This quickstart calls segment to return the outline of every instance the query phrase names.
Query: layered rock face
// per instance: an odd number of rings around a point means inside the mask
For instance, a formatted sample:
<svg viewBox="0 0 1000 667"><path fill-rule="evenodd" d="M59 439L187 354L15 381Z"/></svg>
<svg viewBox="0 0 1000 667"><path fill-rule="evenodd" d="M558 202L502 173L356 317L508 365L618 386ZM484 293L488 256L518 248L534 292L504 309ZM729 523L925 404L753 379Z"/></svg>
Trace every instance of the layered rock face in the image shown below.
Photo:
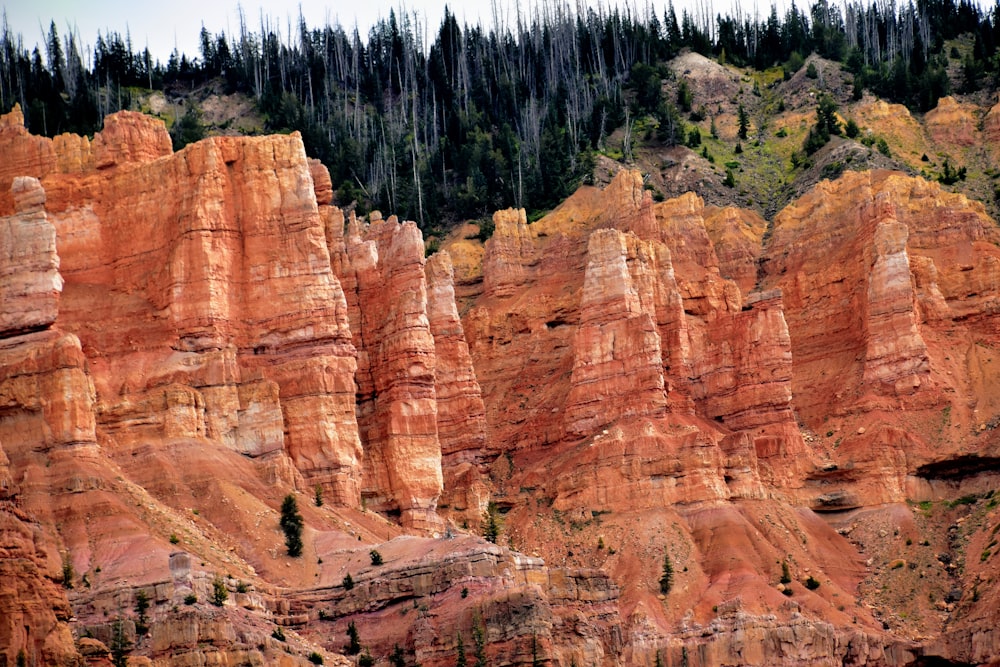
<svg viewBox="0 0 1000 667"><path fill-rule="evenodd" d="M754 267L754 256L743 240L744 217L713 212L713 224L707 224L702 201L690 195L654 206L637 173L622 172L603 192L583 189L548 216L529 228L522 217L503 211L494 217L496 229L483 261L483 294L466 316L466 330L488 405L517 404L524 387L535 388L531 407L512 423L495 422L502 438L527 448L564 439L586 438L621 420L637 417L711 420L743 434L754 451L752 464L756 469L758 457L783 462L777 468L765 463L765 476L778 469L786 476L808 460L791 412L791 348L779 293L747 293L723 275L709 229L726 244L726 268L745 281L749 274L737 258ZM727 487L719 478L704 498L729 497ZM562 429L556 431L552 415L561 415ZM726 429L708 438L720 441ZM709 475L723 475L717 467Z"/></svg>
<svg viewBox="0 0 1000 667"><path fill-rule="evenodd" d="M353 328L359 338L358 399L359 426L366 445L366 480L363 492L376 510L400 512L406 525L430 529L440 526L434 511L441 488L441 447L438 439L435 382L436 354L429 321L422 235L413 222L401 224L393 217L385 220L375 216L362 238L356 220L349 228L340 265L349 276L345 282L353 288L350 300Z"/></svg>
<svg viewBox="0 0 1000 667"><path fill-rule="evenodd" d="M4 311L0 319L0 545L0 611L0 654L6 664L37 662L44 664L71 664L77 659L68 622L72 614L65 593L52 580L59 561L52 562L51 537L43 533L42 524L25 509L39 502L33 494L46 493L45 482L28 476L24 459L33 455L53 459L65 458L70 450L87 448L95 443L93 415L79 342L76 337L49 330L56 318L62 284L58 272L59 259L55 247L55 230L44 212L45 193L36 178L17 178L10 189L16 212L0 219L0 302Z"/></svg>
<svg viewBox="0 0 1000 667"><path fill-rule="evenodd" d="M585 187L536 223L513 209L494 214L495 235L482 248L474 238L451 238L429 259L418 226L376 214L363 221L334 207L327 169L307 159L299 136L207 139L173 154L163 126L136 113L115 114L95 139L30 137L15 112L0 119L0 186L0 530L4 535L0 582L0 655L13 665L20 650L46 664L72 664L84 653L98 662L119 616L139 654L160 664L304 664L312 650L337 665L350 621L379 660L399 645L420 665L454 665L458 637L503 664L745 664L908 664L924 655L984 663L996 658L996 504L988 505L998 453L1000 235L980 206L923 181L891 173L853 173L819 185L768 223L745 210L709 208L694 194L654 204L638 173L622 172L603 190ZM915 527L923 516L903 502L946 499L941 513L970 505L969 518L925 549L948 557L918 571L949 617L939 622L928 600L917 622L889 613L869 591L874 577L915 573L924 540ZM304 558L287 558L277 511L287 493L299 491ZM135 601L140 590L152 601L145 636ZM480 541L481 521L500 546ZM960 581L957 562L977 579Z"/></svg>

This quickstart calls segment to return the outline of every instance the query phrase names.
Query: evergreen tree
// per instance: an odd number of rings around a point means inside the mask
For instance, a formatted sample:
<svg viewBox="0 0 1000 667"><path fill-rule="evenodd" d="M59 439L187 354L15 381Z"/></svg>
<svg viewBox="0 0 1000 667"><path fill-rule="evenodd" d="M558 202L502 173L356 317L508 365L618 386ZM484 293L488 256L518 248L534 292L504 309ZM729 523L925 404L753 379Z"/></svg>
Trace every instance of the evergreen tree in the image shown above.
<svg viewBox="0 0 1000 667"><path fill-rule="evenodd" d="M663 563L662 573L659 582L659 586L661 593L665 595L670 593L673 585L674 572L671 560L668 553L665 553Z"/></svg>
<svg viewBox="0 0 1000 667"><path fill-rule="evenodd" d="M127 667L128 661L128 655L132 648L132 643L128 638L123 620L119 617L112 622L111 635L111 639L109 647L112 659L112 665L115 667Z"/></svg>
<svg viewBox="0 0 1000 667"><path fill-rule="evenodd" d="M475 656L476 658L475 667L487 667L486 648L486 640L485 625L478 611L474 614L473 621L473 629L472 629L475 647Z"/></svg>
<svg viewBox="0 0 1000 667"><path fill-rule="evenodd" d="M145 590L141 589L136 593L135 608L137 619L135 625L137 634L141 636L148 633L148 618L147 613L149 606L149 597Z"/></svg>
<svg viewBox="0 0 1000 667"><path fill-rule="evenodd" d="M281 511L280 525L285 535L285 539L288 555L292 557L299 557L302 551L303 545L301 537L303 526L303 519L297 508L297 502L294 494L288 494L284 499L282 504Z"/></svg>
<svg viewBox="0 0 1000 667"><path fill-rule="evenodd" d="M497 505L494 501L489 501L484 517L483 526L483 535L486 540L493 543L497 543L501 530L502 522L499 516L499 509Z"/></svg>
<svg viewBox="0 0 1000 667"><path fill-rule="evenodd" d="M399 644L395 644L392 652L389 657L389 662L392 667L406 667L405 655L403 649Z"/></svg>
<svg viewBox="0 0 1000 667"><path fill-rule="evenodd" d="M455 667L467 667L467 661L462 634L460 631L457 635L456 648L456 660Z"/></svg>
<svg viewBox="0 0 1000 667"><path fill-rule="evenodd" d="M355 621L350 621L347 630L348 640L348 644L344 649L348 655L358 655L361 651L361 645L358 631L354 622Z"/></svg>
<svg viewBox="0 0 1000 667"><path fill-rule="evenodd" d="M742 140L746 140L748 136L749 120L747 112L742 104L738 104L738 137Z"/></svg>

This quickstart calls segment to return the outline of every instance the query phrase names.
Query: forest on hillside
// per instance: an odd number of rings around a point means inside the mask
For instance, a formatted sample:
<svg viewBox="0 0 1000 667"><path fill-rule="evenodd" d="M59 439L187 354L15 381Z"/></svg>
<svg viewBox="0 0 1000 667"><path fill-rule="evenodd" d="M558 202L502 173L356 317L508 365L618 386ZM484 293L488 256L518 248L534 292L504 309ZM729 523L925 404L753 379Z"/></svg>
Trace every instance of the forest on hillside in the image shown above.
<svg viewBox="0 0 1000 667"><path fill-rule="evenodd" d="M428 227L482 216L509 205L537 212L554 206L586 179L609 134L639 117L652 117L656 140L667 145L683 143L691 110L682 85L677 99L664 98L661 81L671 75L664 63L686 48L730 64L765 69L781 65L789 76L814 52L843 66L853 77L856 99L866 90L920 112L932 108L943 95L995 85L1000 72L1000 3L987 11L968 0L920 0L899 5L893 0L854 1L838 7L819 0L805 11L793 3L782 16L773 5L767 17L710 15L707 9L677 14L671 2L660 15L649 5L640 10L610 8L575 11L567 2L541 2L530 16L519 12L511 24L461 25L448 10L428 45L416 17L392 12L365 35L334 25L310 27L300 18L295 34L285 34L265 16L252 28L242 14L236 34L201 32L199 55L173 53L166 64L135 48L127 34L99 34L92 53L84 53L80 34L60 35L53 20L44 44L29 48L4 18L0 40L0 111L20 102L30 131L49 136L67 132L93 135L106 114L130 107L137 90L183 90L213 80L254 100L270 131L302 131L308 153L328 165L340 203L392 211ZM972 36L973 48L963 59L961 91L950 91L945 42L961 35ZM203 135L193 106L170 127L176 149Z"/></svg>

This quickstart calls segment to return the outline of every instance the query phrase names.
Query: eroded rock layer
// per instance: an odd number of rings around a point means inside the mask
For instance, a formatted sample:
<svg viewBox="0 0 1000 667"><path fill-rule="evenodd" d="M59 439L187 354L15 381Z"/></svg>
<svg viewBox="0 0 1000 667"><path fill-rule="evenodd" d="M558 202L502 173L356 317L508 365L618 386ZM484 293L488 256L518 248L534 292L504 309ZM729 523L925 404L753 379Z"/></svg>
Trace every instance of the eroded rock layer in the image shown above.
<svg viewBox="0 0 1000 667"><path fill-rule="evenodd" d="M919 179L888 172L851 173L817 186L769 222L738 208L709 208L693 193L655 204L638 173L621 171L604 190L586 187L530 225L524 211L500 211L486 245L459 231L429 258L418 226L373 214L363 221L334 207L327 169L306 157L300 137L209 138L173 154L164 126L138 113L115 114L95 138L32 138L17 110L0 119L0 241L0 643L0 657L51 664L106 663L110 650L130 645L136 664L307 664L313 652L330 664L348 664L349 627L360 634L360 650L430 666L455 664L462 636L468 657L506 664L905 665L917 660L986 663L999 659L995 613L1000 587L997 552L1000 396L1000 236L981 206ZM944 134L959 109L945 102L929 122ZM300 525L302 557L287 556L286 529ZM301 521L278 510L291 493ZM906 597L907 582L920 576L920 595Z"/></svg>

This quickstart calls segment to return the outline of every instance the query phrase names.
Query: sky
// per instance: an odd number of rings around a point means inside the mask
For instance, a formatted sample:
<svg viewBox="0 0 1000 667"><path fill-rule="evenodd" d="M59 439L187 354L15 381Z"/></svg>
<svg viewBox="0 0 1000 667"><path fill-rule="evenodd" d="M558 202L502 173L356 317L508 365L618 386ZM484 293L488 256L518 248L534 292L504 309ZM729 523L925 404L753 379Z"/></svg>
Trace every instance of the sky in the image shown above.
<svg viewBox="0 0 1000 667"><path fill-rule="evenodd" d="M26 45L43 44L51 21L55 21L57 32L63 37L73 28L91 53L98 33L117 32L124 36L127 28L136 51L148 46L153 57L165 63L175 47L190 57L200 56L199 35L203 24L213 35L223 30L228 35L239 33L238 7L242 7L249 29L259 31L261 12L280 22L283 34L290 22L295 27L300 8L308 26L339 23L349 31L357 24L363 37L379 18L387 18L391 7L399 12L401 6L409 15L416 11L424 22L429 41L440 25L446 0L299 0L262 2L258 0L93 0L88 2L64 0L2 0L2 6L13 32L22 34ZM492 0L450 0L449 7L461 23L492 24ZM514 0L495 0L503 11L512 11ZM545 0L520 0L524 7ZM654 2L661 14L666 0ZM586 0L596 5L597 0Z"/></svg>

